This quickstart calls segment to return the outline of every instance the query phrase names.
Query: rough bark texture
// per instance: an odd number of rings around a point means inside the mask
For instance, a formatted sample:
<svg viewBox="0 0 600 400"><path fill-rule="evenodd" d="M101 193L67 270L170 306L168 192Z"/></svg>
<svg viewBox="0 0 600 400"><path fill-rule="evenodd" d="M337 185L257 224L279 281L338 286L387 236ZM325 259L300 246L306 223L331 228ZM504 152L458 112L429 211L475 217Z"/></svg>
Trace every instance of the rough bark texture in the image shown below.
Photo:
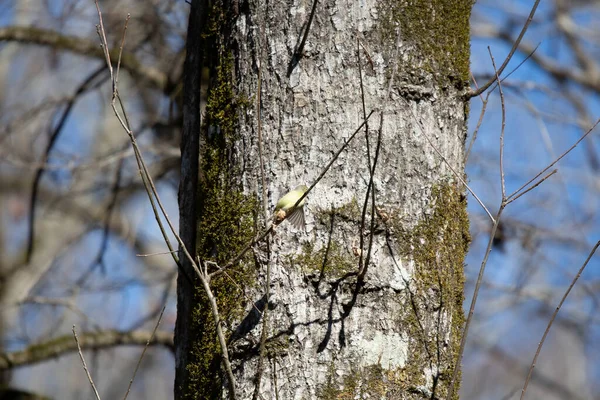
<svg viewBox="0 0 600 400"><path fill-rule="evenodd" d="M289 66L302 39L313 4L306 1L214 4L207 26L213 39L211 76L201 157L201 193L197 251L223 264L253 235L248 220L254 218L252 197L262 195L258 145L257 90L260 69L261 125L268 198L271 207L288 190L301 183L312 184L335 153L363 121L359 68L361 64L366 113L375 110L367 134L360 132L306 199L307 232L299 232L284 222L277 230L269 254L262 245L231 274L232 279L213 282L229 332L229 343L241 398L253 398L258 372L261 332L260 313L264 308L267 258L271 277L265 358L259 394L266 399L357 398L436 398L445 395L454 364L463 316L463 262L469 238L463 189L448 164L461 175L467 106L460 98L467 81L469 56L469 18L472 1L462 0L397 2L329 0L317 3L306 43L296 65ZM201 293L195 293L199 304L188 329L200 329L201 340L191 347L206 359L189 366L188 397L227 396L220 374L214 374L219 350ZM374 220L371 224L371 202L367 203L365 224L361 221L379 136L381 141L373 182L375 190ZM357 278L361 259L369 259L364 281Z"/></svg>
<svg viewBox="0 0 600 400"><path fill-rule="evenodd" d="M184 68L184 96L183 113L184 117L182 133L181 154L181 174L178 198L179 206L179 233L183 243L195 257L194 246L196 239L197 186L198 178L198 158L200 131L200 79L202 44L200 35L203 18L203 9L198 1L191 3L186 48L187 52ZM177 316L174 339L175 347L176 375L174 389L175 399L183 398L188 391L189 377L188 365L195 361L191 349L194 342L197 338L194 331L189 329L193 316L193 288L190 280L196 278L190 263L181 250L179 252L180 268L177 281Z"/></svg>

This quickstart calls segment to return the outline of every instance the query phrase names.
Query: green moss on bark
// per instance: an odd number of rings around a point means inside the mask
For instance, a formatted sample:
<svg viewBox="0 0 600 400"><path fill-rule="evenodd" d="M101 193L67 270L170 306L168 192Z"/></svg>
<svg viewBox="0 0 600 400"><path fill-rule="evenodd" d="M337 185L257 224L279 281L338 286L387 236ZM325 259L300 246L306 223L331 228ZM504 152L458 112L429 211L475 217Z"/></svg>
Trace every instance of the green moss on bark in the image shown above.
<svg viewBox="0 0 600 400"><path fill-rule="evenodd" d="M405 368L398 368L390 370L386 369L379 365L372 365L353 369L351 373L342 377L338 377L332 363L332 367L328 373L327 380L317 391L317 395L320 400L353 400L358 398L363 399L368 398L398 400L410 398L419 399L424 399L432 397L422 387L416 386L419 382L410 381ZM437 396L434 398L441 398Z"/></svg>
<svg viewBox="0 0 600 400"><path fill-rule="evenodd" d="M201 259L223 265L233 258L253 239L257 204L256 199L243 193L240 181L241 170L236 165L235 143L238 139L238 116L245 103L235 96L233 77L233 57L226 49L228 20L223 3L217 2L212 7L203 35L206 44L205 63L211 72L210 83L200 145L199 195L196 251ZM196 399L221 399L224 386L224 374L221 367L221 350L216 334L216 326L204 288L198 286L194 295L193 326L189 328L195 336L192 346L192 360L187 366L190 381L185 398ZM210 285L216 299L226 338L231 334L235 323L242 318L246 305L243 289L255 285L255 274L250 254L223 274L212 279Z"/></svg>
<svg viewBox="0 0 600 400"><path fill-rule="evenodd" d="M400 315L397 322L409 330L408 336L411 340L409 355L405 370L409 381L415 383L420 381L428 387L433 384L437 397L445 397L457 359L464 316L462 305L464 298L464 261L470 241L468 215L466 209L466 201L463 191L451 183L434 186L431 196L431 206L432 213L410 230L397 229L397 240L400 244L403 257L414 262L413 278L410 283L407 312Z"/></svg>
<svg viewBox="0 0 600 400"><path fill-rule="evenodd" d="M466 201L463 191L453 183L441 183L432 188L428 215L408 230L395 217L390 220L390 230L395 242L399 244L400 256L409 267L412 277L407 283L409 287L397 298L404 306L403 311L394 322L404 330L409 341L407 358L403 367L388 369L380 365L356 367L348 375L338 376L333 361L325 383L318 390L318 397L323 400L364 398L407 399L437 398L445 398L457 358L464 317L462 305L464 298L464 260L470 242L468 217L466 209ZM323 262L323 254L307 246L298 260L303 266L312 265L316 267ZM458 389L454 397L458 399Z"/></svg>
<svg viewBox="0 0 600 400"><path fill-rule="evenodd" d="M400 246L400 252L403 259L412 261L412 277L402 301L405 306L395 323L404 329L409 340L407 361L402 368L389 369L376 365L354 369L350 375L337 377L333 366L326 382L319 390L320 399L349 399L369 397L392 399L411 399L430 398L433 391L436 398L445 398L457 358L464 317L462 305L464 298L464 260L470 240L466 201L462 190L452 183L435 185L431 192L430 213L413 228L407 230L398 222L390 221L395 240Z"/></svg>
<svg viewBox="0 0 600 400"><path fill-rule="evenodd" d="M473 0L386 0L380 2L378 11L382 18L379 28L382 36L395 39L386 41L389 46L396 46L395 37L400 33L404 51L408 49L407 57L397 60L400 64L399 71L404 71L417 79L426 75L433 75L440 86L453 85L460 89L464 88L468 82L470 63L470 27L469 22ZM390 56L396 52L389 52Z"/></svg>

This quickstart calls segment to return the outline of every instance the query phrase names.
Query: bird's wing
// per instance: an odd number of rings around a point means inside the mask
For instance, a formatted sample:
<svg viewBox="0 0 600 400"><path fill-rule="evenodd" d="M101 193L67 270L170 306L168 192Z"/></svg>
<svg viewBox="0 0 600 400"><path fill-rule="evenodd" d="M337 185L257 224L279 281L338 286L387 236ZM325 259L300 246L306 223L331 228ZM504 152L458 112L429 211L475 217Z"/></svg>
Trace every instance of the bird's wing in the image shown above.
<svg viewBox="0 0 600 400"><path fill-rule="evenodd" d="M298 229L300 229L304 230L305 228L305 218L304 211L302 207L298 207L288 214L286 219L294 226Z"/></svg>

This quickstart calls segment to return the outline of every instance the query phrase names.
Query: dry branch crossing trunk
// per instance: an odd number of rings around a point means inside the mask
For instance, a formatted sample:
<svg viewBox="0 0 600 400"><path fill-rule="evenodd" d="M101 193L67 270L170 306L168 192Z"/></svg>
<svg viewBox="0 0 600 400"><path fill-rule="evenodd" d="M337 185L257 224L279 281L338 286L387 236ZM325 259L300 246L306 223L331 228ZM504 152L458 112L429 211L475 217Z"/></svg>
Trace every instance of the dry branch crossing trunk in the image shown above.
<svg viewBox="0 0 600 400"><path fill-rule="evenodd" d="M305 207L307 228L303 233L284 221L269 239L260 242L227 272L211 281L226 335L238 399L441 398L446 393L456 359L463 318L463 264L469 240L462 176L467 107L461 96L466 87L469 67L469 18L472 1L325 1L319 2L217 2L210 6L192 1L186 66L184 130L180 214L182 239L202 258L224 266L264 228L278 198L300 184L312 185L348 139L353 138L308 195ZM214 325L202 288L180 276L178 294L176 398L226 398L229 394ZM209 91L201 125L197 118L202 70L209 71ZM368 124L351 137L372 110Z"/></svg>

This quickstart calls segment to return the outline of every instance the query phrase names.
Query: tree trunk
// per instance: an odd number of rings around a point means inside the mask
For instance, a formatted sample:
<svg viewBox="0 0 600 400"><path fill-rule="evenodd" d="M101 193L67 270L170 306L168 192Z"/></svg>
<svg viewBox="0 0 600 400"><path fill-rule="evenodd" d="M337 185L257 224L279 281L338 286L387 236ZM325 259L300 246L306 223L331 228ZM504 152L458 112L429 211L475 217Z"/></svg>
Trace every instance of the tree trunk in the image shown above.
<svg viewBox="0 0 600 400"><path fill-rule="evenodd" d="M199 104L185 104L183 157L180 203L181 235L200 257L223 266L268 225L276 200L299 184L316 185L308 194L305 207L307 226L303 233L284 221L268 239L260 242L226 273L211 282L226 333L239 398L291 399L386 398L441 398L446 394L456 360L463 319L463 263L469 240L468 224L462 179L467 106L461 96L468 84L470 0L438 0L345 2L328 0L321 2L251 2L215 3L204 8L192 2L189 33L202 28L195 51L188 42L187 76L199 76L203 66L210 71L210 86L202 128L189 122L199 114ZM206 295L196 281L195 289L180 277L178 295L176 398L227 398L227 380ZM197 173L183 168L197 150L200 162ZM347 140L348 144L320 180L316 181ZM184 84L185 90L199 92L199 85ZM366 126L351 136L373 110ZM187 264L182 268L193 276Z"/></svg>

